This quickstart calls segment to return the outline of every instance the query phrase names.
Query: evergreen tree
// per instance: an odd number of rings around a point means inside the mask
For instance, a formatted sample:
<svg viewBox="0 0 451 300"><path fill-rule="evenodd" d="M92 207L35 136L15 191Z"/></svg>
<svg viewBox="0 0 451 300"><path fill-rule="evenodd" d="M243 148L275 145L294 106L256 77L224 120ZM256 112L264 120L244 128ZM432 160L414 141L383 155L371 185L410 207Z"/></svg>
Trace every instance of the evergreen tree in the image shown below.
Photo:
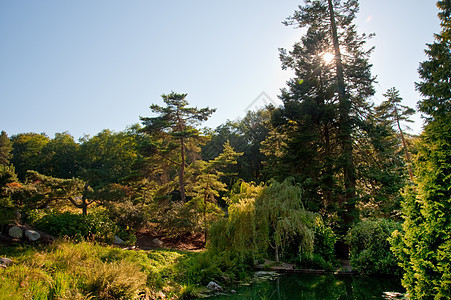
<svg viewBox="0 0 451 300"><path fill-rule="evenodd" d="M8 166L12 157L12 143L8 137L5 131L2 131L0 135L0 165Z"/></svg>
<svg viewBox="0 0 451 300"><path fill-rule="evenodd" d="M160 161L162 160L176 166L178 170L178 182L181 201L186 202L185 181L185 170L190 154L196 154L200 152L199 144L205 143L205 139L195 127L195 126L208 119L215 109L205 108L200 109L193 107L188 107L188 101L185 99L188 94L178 94L173 92L167 95L161 95L167 107L162 107L154 104L150 106L152 112L160 114L156 117L142 117L140 118L144 126L143 132L149 134L152 138L151 144L148 145L147 154L155 157Z"/></svg>
<svg viewBox="0 0 451 300"><path fill-rule="evenodd" d="M380 104L376 109L377 112L382 120L385 120L391 126L397 126L404 150L409 173L410 179L413 180L413 173L410 165L411 161L410 155L407 144L405 136L401 126L401 121L408 122L414 122L408 118L415 113L415 110L409 107L402 105L401 104L402 99L399 95L399 91L395 88L390 88L384 95L387 99Z"/></svg>
<svg viewBox="0 0 451 300"><path fill-rule="evenodd" d="M418 146L418 153L415 160L415 185L406 189L406 194L402 212L405 220L403 224L403 233L395 232L392 239L393 250L400 261L400 265L404 270L403 283L412 299L448 299L451 295L451 152L451 21L451 0L437 1L440 10L439 17L441 21L442 31L435 36L435 42L427 46L426 53L429 59L420 65L419 73L422 81L416 86L424 98L419 103L419 108L426 116L427 123L421 136Z"/></svg>
<svg viewBox="0 0 451 300"><path fill-rule="evenodd" d="M288 89L282 90L281 98L285 106L273 115L273 125L284 130L288 138L286 148L278 169L285 173L289 170L309 191L306 195L320 209L331 205L336 207L346 228L353 219L357 180L353 144L358 127L367 116L370 106L366 100L375 93L372 84L374 80L370 71L371 66L368 59L372 49L364 50L367 35L359 35L353 22L358 9L358 2L354 0L341 1L307 0L284 24L307 28L307 32L300 42L295 44L292 51L281 50L282 68L292 68L297 76L288 82Z"/></svg>

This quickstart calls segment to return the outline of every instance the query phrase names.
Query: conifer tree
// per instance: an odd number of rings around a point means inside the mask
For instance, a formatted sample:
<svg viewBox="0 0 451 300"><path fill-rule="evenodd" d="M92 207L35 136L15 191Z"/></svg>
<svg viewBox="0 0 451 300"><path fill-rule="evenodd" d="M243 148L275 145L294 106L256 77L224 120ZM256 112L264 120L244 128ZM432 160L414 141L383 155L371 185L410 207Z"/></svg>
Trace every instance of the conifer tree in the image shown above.
<svg viewBox="0 0 451 300"><path fill-rule="evenodd" d="M429 59L420 64L419 73L422 81L416 85L424 99L418 102L421 113L425 113L426 125L418 143L418 153L415 160L415 185L406 187L406 194L403 206L403 233L395 232L392 238L392 249L400 261L400 265L404 270L403 283L411 299L449 299L451 291L451 146L451 14L451 0L437 1L442 31L435 35L435 43L427 45L426 53Z"/></svg>
<svg viewBox="0 0 451 300"><path fill-rule="evenodd" d="M357 176L354 161L354 151L353 146L355 133L369 112L368 98L374 94L373 83L368 58L372 50L364 48L368 36L358 34L354 22L355 16L358 11L358 2L354 0L331 1L327 0L307 0L284 24L307 28L307 32L300 42L295 44L292 51L281 50L282 67L294 69L296 77L288 82L288 89L282 90L281 98L285 106L273 115L273 123L276 128L283 128L288 135L286 151L279 170L290 170L311 194L305 194L319 204L318 208L331 205L337 207L345 228L352 222L356 195Z"/></svg>
<svg viewBox="0 0 451 300"><path fill-rule="evenodd" d="M208 119L215 109L205 108L199 109L195 107L188 107L187 94L178 94L174 92L167 95L161 95L166 105L165 107L159 106L154 104L150 106L152 112L160 114L156 117L140 117L144 127L142 131L152 136L152 145L149 145L148 154L158 157L161 160L167 161L171 165L175 165L178 170L178 182L181 201L186 202L185 181L185 170L187 163L187 154L195 154L200 152L199 144L205 143L205 138L195 126Z"/></svg>

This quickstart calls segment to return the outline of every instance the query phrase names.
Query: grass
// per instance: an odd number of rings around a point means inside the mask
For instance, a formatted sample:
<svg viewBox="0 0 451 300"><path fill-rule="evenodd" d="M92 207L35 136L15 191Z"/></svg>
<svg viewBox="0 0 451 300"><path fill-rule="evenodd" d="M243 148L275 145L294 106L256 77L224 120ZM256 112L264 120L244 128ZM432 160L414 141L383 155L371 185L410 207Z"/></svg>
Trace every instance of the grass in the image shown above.
<svg viewBox="0 0 451 300"><path fill-rule="evenodd" d="M200 253L192 253L166 250L150 251L129 251L116 248L97 245L89 242L83 242L75 244L67 241L61 241L45 248L25 246L9 247L0 247L1 256L6 256L14 260L14 264L6 269L0 270L0 299L137 299L146 297L153 299L165 297L170 298L186 298L190 295L195 294L196 287L185 283L185 279L180 268L184 261L191 259Z"/></svg>

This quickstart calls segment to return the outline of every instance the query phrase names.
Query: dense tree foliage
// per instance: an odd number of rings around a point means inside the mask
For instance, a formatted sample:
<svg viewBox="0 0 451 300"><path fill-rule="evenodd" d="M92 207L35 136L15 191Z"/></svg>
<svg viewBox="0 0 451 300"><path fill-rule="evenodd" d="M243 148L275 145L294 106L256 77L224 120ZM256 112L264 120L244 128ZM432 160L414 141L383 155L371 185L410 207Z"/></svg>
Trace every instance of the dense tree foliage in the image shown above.
<svg viewBox="0 0 451 300"><path fill-rule="evenodd" d="M392 123L386 121L369 102L369 98L374 94L373 84L374 78L371 74L371 66L369 59L372 49L365 49L368 36L358 34L354 21L358 8L358 1L332 1L306 1L285 23L307 29L306 33L291 51L281 50L282 67L295 70L295 77L288 82L288 88L282 90L283 107L275 110L272 115L272 128L268 137L264 144L264 151L268 159L266 163L269 176L281 179L292 176L301 183L305 191L304 196L307 209L319 212L343 234L354 220L361 214L366 215L379 213L384 216L389 216L394 208L399 207L399 188L404 184L404 178L399 170L404 164L398 149L400 142L396 139Z"/></svg>
<svg viewBox="0 0 451 300"><path fill-rule="evenodd" d="M450 69L451 59L451 4L449 0L437 2L442 31L435 36L435 43L427 45L426 53L429 59L420 65L419 72L422 81L416 85L424 98L419 103L419 108L426 116L426 125L418 143L418 153L415 160L415 185L406 188L406 196L403 205L403 233L395 232L392 239L393 249L399 260L404 272L403 283L411 297L417 299L447 299L451 294L451 217L450 213L451 207L451 77Z"/></svg>
<svg viewBox="0 0 451 300"><path fill-rule="evenodd" d="M47 143L51 140L44 134L28 133L23 133L11 137L13 144L13 157L11 161L15 168L18 175L20 179L24 179L26 174L27 170L34 170L42 173L42 163L43 159L42 154L42 150Z"/></svg>
<svg viewBox="0 0 451 300"><path fill-rule="evenodd" d="M2 131L0 135L0 165L9 165L12 157L12 144L6 133L7 132Z"/></svg>

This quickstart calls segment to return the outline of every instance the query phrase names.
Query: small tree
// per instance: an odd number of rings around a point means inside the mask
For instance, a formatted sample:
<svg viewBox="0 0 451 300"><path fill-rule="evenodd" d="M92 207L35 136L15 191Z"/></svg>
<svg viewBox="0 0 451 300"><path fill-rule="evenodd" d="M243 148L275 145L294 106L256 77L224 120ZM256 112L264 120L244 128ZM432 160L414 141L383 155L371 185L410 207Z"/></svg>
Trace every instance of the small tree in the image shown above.
<svg viewBox="0 0 451 300"><path fill-rule="evenodd" d="M142 117L140 118L144 126L143 132L152 136L153 140L151 145L149 145L148 154L157 156L161 160L167 161L178 167L178 182L181 200L186 203L185 180L185 170L187 163L187 153L192 152L196 153L200 152L199 144L206 140L195 126L208 119L215 109L205 108L199 109L195 107L188 107L187 94L178 94L173 92L167 95L161 95L167 107L158 106L154 104L150 106L152 112L160 114L156 117Z"/></svg>
<svg viewBox="0 0 451 300"><path fill-rule="evenodd" d="M227 191L226 184L220 181L220 178L225 175L221 170L231 164L236 164L236 159L244 153L236 153L227 140L224 146L224 150L219 156L212 160L208 161L199 160L192 164L192 176L193 183L188 188L188 195L194 197L187 203L194 205L201 214L202 216L203 229L205 236L205 243L207 240L207 224L209 223L207 219L207 213L222 212L216 205L216 202L220 195L219 193Z"/></svg>

